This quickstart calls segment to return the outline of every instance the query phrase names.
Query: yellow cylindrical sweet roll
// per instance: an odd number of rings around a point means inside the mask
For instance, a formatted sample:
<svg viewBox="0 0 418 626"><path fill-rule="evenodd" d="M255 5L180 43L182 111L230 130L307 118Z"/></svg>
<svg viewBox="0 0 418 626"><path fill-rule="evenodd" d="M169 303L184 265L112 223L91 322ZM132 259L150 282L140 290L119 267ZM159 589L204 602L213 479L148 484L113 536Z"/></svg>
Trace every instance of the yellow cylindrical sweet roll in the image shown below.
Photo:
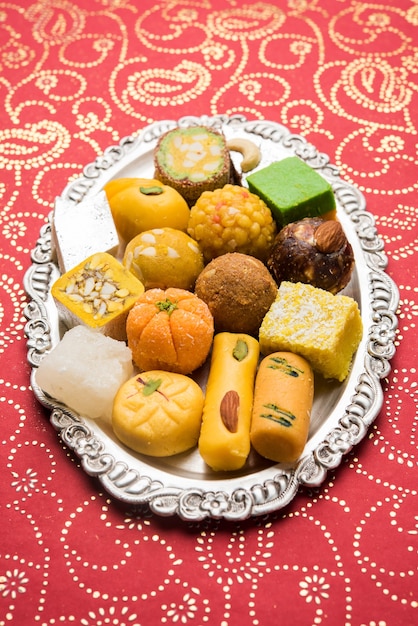
<svg viewBox="0 0 418 626"><path fill-rule="evenodd" d="M314 391L314 379L311 366L305 359L291 352L275 352L264 358L260 364L255 383L254 398L250 436L252 445L259 454L268 459L278 462L289 463L297 460L303 451L308 435Z"/></svg>
<svg viewBox="0 0 418 626"><path fill-rule="evenodd" d="M224 332L215 335L204 404L202 425L199 440L199 451L205 462L215 471L230 471L240 469L245 463L251 447L249 434L250 428L255 376L259 357L259 345L256 339L246 334Z"/></svg>

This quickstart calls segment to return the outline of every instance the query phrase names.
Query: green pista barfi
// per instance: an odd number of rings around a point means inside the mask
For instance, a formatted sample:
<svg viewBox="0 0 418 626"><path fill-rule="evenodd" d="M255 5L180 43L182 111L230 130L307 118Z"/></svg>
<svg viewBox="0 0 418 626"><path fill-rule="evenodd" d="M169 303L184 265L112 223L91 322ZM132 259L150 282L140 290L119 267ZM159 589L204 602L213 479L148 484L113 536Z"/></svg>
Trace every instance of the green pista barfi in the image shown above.
<svg viewBox="0 0 418 626"><path fill-rule="evenodd" d="M256 194L265 202L272 212L275 220L280 227L292 222L308 217L321 216L336 209L335 199L331 185L319 174L298 157L289 157L280 161L274 162L248 176L247 181L249 189L252 193Z"/></svg>

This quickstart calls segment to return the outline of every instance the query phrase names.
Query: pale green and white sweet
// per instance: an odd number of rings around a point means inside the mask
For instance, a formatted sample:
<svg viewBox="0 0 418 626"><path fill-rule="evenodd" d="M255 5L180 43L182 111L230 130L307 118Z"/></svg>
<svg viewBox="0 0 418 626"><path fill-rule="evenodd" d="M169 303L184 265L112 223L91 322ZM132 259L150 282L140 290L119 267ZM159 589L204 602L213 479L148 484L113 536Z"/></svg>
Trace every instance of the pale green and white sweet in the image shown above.
<svg viewBox="0 0 418 626"><path fill-rule="evenodd" d="M101 418L110 421L112 412L113 400L120 386L134 375L131 351L124 342L113 339L82 325L69 329L51 352L45 355L35 375L36 384L47 394L82 416L94 419Z"/></svg>

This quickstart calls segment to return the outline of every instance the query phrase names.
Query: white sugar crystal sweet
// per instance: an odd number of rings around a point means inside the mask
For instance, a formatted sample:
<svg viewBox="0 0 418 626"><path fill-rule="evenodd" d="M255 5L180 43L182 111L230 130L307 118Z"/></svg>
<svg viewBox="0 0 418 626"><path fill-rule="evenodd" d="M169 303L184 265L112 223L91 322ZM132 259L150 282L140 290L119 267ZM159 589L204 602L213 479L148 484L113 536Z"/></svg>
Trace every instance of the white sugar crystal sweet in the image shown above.
<svg viewBox="0 0 418 626"><path fill-rule="evenodd" d="M73 204L60 197L56 197L53 218L53 227L52 232L57 254L58 264L62 274L71 269L88 257L97 252L106 252L116 256L119 246L119 240L117 232L105 192L101 191L93 197L84 200L78 204Z"/></svg>
<svg viewBox="0 0 418 626"><path fill-rule="evenodd" d="M46 393L80 415L94 419L99 417L110 421L112 412L113 400L119 387L133 375L132 354L124 342L115 340L84 326L76 326L66 332L62 339L52 351L45 355L35 375L36 384Z"/></svg>

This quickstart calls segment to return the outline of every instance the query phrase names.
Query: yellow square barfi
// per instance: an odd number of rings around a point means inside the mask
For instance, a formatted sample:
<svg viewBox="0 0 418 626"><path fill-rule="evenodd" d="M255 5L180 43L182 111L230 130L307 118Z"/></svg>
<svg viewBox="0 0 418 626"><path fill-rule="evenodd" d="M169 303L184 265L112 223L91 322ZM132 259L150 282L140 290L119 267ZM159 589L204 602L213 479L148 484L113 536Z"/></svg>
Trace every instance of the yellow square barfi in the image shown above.
<svg viewBox="0 0 418 626"><path fill-rule="evenodd" d="M280 351L290 351L302 356L309 361L313 369L327 378L342 381L347 377L353 356L361 340L363 329L362 320L357 302L352 298L342 295L334 295L324 290L305 284L282 281L277 296L263 320L259 332L260 350L265 355Z"/></svg>
<svg viewBox="0 0 418 626"><path fill-rule="evenodd" d="M51 291L59 313L65 324L69 327L82 324L98 330L104 334L118 340L126 340L126 317L139 296L144 292L144 285L116 259L108 253L97 253L92 255L61 276L52 286Z"/></svg>

